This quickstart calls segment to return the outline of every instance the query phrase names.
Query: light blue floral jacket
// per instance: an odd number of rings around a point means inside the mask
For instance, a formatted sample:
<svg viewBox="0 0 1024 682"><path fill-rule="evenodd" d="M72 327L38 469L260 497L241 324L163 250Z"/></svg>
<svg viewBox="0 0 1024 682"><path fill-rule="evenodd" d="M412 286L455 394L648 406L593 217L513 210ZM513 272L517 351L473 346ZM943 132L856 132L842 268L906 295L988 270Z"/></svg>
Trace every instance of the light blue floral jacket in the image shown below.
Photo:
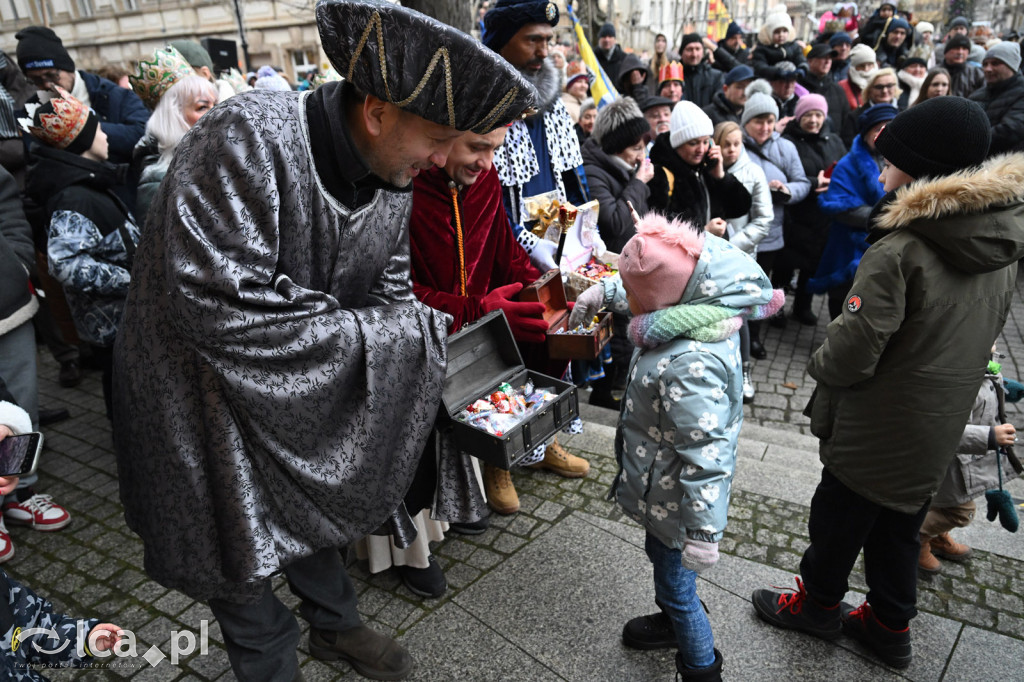
<svg viewBox="0 0 1024 682"><path fill-rule="evenodd" d="M682 549L686 537L709 542L719 542L725 528L738 439L742 418L742 369L738 332L722 341L703 343L681 337L652 349L638 349L631 360L630 379L622 405L615 446L620 470L610 492L624 511L667 546ZM769 303L772 295L771 283L754 259L727 241L708 235L696 268L684 292L681 303L719 305L740 309Z"/></svg>

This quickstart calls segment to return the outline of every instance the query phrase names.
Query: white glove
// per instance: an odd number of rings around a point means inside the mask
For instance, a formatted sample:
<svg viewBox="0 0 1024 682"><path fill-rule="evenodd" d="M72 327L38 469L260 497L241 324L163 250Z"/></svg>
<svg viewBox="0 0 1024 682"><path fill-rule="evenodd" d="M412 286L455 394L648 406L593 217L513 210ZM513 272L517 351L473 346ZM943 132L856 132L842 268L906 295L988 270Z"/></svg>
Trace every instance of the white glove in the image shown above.
<svg viewBox="0 0 1024 682"><path fill-rule="evenodd" d="M600 283L596 283L579 295L571 313L568 324L569 329L573 329L579 325L592 319L600 310L603 306L604 298L604 286Z"/></svg>
<svg viewBox="0 0 1024 682"><path fill-rule="evenodd" d="M693 571L698 574L711 567L717 562L719 557L718 548L718 543L714 542L705 542L687 537L682 552L681 562L684 567Z"/></svg>
<svg viewBox="0 0 1024 682"><path fill-rule="evenodd" d="M543 273L558 267L554 260L554 255L558 245L548 240L539 237L523 227L516 226L519 231L515 238L528 254L533 265Z"/></svg>
<svg viewBox="0 0 1024 682"><path fill-rule="evenodd" d="M542 239L538 238L538 242L530 253L530 259L532 263L537 269L543 273L558 267L554 260L554 256L557 249L557 244L546 239Z"/></svg>

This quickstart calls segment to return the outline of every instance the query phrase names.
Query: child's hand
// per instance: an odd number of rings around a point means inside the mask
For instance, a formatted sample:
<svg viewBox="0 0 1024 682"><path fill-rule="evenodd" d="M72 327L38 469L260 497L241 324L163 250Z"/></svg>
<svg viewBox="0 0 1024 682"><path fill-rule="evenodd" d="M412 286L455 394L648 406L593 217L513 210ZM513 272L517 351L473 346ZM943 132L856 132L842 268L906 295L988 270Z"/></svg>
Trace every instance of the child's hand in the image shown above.
<svg viewBox="0 0 1024 682"><path fill-rule="evenodd" d="M9 477L0 477L0 496L4 496L14 491L16 488L20 480L18 476L13 476Z"/></svg>
<svg viewBox="0 0 1024 682"><path fill-rule="evenodd" d="M718 543L706 542L697 540L687 537L681 555L681 564L685 567L697 573L701 573L705 570L713 566L719 560Z"/></svg>
<svg viewBox="0 0 1024 682"><path fill-rule="evenodd" d="M115 646L120 639L120 634L121 628L116 625L108 623L100 623L90 631L88 640L91 645L93 650L101 652L110 650Z"/></svg>
<svg viewBox="0 0 1024 682"><path fill-rule="evenodd" d="M1002 424L994 427L995 437L996 444L1000 446L1008 446L1012 445L1016 442L1015 427L1011 424Z"/></svg>

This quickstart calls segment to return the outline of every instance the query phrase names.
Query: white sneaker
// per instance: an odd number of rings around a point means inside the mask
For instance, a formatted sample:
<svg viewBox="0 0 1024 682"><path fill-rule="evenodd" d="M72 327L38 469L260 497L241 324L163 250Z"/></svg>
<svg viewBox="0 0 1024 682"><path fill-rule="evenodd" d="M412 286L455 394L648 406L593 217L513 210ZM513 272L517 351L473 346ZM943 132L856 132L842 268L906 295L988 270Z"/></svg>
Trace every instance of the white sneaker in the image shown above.
<svg viewBox="0 0 1024 682"><path fill-rule="evenodd" d="M2 515L0 515L0 563L6 562L13 557L15 552L11 537L10 536L3 521Z"/></svg>
<svg viewBox="0 0 1024 682"><path fill-rule="evenodd" d="M750 376L749 370L745 369L743 372L743 384L742 389L743 403L746 404L752 403L755 395L755 389Z"/></svg>
<svg viewBox="0 0 1024 682"><path fill-rule="evenodd" d="M36 493L22 502L15 501L4 504L3 511L4 518L13 525L25 525L41 531L54 531L65 527L72 521L69 512L59 505L53 502L50 495Z"/></svg>

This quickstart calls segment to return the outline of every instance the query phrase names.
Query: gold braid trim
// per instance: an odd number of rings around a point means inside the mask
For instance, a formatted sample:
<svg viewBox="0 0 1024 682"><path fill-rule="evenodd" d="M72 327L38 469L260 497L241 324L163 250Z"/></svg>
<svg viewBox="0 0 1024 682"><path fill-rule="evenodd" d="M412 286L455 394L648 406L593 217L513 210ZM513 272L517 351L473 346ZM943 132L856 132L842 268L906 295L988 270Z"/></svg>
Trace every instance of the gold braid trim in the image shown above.
<svg viewBox="0 0 1024 682"><path fill-rule="evenodd" d="M460 295L464 297L467 295L467 275L465 262L464 245L464 237L458 201L458 192L453 183L449 183L449 187L452 200L455 220L457 249L460 280Z"/></svg>
<svg viewBox="0 0 1024 682"><path fill-rule="evenodd" d="M444 78L449 122L450 127L455 128L455 106L452 82L452 70L449 53L446 47L439 47L432 57L425 72L411 94L403 100L396 100L391 93L388 82L382 19L379 11L374 11L361 35L351 59L346 79L352 81L357 62L369 39L372 30L376 29L376 42L378 49L378 59L385 92L386 101L402 108L416 100L422 93L437 66L439 61L443 62L442 66ZM478 123L468 128L474 131L488 131L494 128L498 120L508 109L519 94L519 87L512 87Z"/></svg>

